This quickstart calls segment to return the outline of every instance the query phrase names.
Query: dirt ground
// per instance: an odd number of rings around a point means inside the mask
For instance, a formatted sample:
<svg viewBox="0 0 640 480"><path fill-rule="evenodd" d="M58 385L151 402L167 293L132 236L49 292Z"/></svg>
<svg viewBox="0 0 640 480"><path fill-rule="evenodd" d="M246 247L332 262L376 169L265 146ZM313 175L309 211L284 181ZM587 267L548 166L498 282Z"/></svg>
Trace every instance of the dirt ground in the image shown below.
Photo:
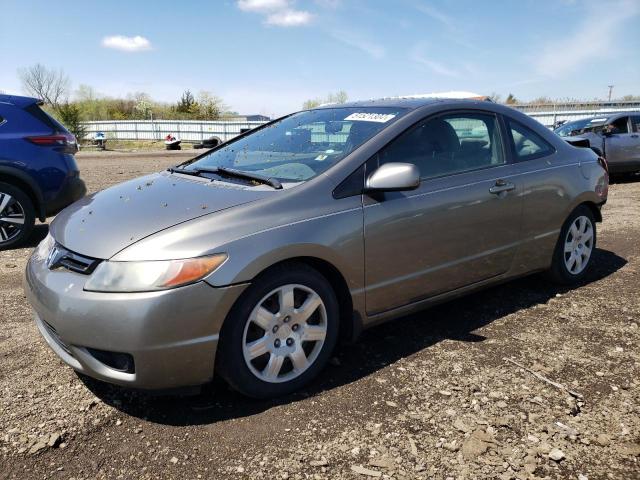
<svg viewBox="0 0 640 480"><path fill-rule="evenodd" d="M537 275L499 286L366 331L355 345L341 347L312 388L276 402L252 401L237 395L218 382L194 397L160 397L128 391L79 377L50 351L37 331L20 284L28 255L47 230L46 226L38 227L28 248L0 252L0 478L25 479L161 478L316 479L331 478L456 479L640 479L640 180L612 184L600 230L594 268L585 284L573 289L560 289ZM78 161L90 192L180 162L189 152L171 152L160 154L79 154Z"/></svg>

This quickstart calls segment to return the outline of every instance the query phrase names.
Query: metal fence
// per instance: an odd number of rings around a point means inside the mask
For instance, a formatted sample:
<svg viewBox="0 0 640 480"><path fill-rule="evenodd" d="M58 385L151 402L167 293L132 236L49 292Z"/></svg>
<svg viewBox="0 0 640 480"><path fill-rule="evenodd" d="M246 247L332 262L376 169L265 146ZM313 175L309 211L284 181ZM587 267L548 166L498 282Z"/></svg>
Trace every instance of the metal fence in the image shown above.
<svg viewBox="0 0 640 480"><path fill-rule="evenodd" d="M103 132L108 139L127 140L163 140L169 133L189 142L199 142L214 136L222 143L238 135L245 129L254 128L266 122L259 121L234 121L230 122L220 121L159 120L119 120L115 121L95 121L83 123L87 128L87 138L93 138L96 132Z"/></svg>
<svg viewBox="0 0 640 480"><path fill-rule="evenodd" d="M605 117L616 113L636 111L640 111L640 108L599 108L597 109L553 111L525 111L523 112L535 119L550 129L557 121L565 120L568 121L578 120L584 118L599 116Z"/></svg>
<svg viewBox="0 0 640 480"><path fill-rule="evenodd" d="M163 140L168 134L172 134L188 142L199 142L211 137L217 138L220 142L224 142L238 135L245 129L254 128L267 122L257 121L201 121L179 120L117 120L112 121L93 121L84 123L87 128L87 138L93 138L96 132L104 132L107 139L128 140ZM574 109L570 107L562 110L556 109L554 105L547 105L548 110L536 110L524 105L513 106L550 128L558 121L564 120L569 121L596 116L607 116L615 113L633 111L640 111L640 106L630 103L606 106L598 105L593 108ZM558 105L566 108L568 105Z"/></svg>

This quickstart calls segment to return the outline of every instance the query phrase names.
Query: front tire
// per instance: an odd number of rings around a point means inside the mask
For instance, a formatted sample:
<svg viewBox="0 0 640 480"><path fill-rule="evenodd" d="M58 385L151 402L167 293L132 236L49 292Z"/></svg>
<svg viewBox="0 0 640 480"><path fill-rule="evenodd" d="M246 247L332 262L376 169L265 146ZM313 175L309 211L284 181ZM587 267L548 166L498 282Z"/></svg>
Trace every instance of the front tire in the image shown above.
<svg viewBox="0 0 640 480"><path fill-rule="evenodd" d="M569 215L562 228L554 252L551 268L548 273L551 280L557 283L567 285L579 283L587 274L592 264L593 255L596 245L596 225L594 216L590 208L582 204Z"/></svg>
<svg viewBox="0 0 640 480"><path fill-rule="evenodd" d="M35 221L35 209L31 200L23 191L7 183L0 182L0 250L12 248L24 242L29 236L33 228Z"/></svg>
<svg viewBox="0 0 640 480"><path fill-rule="evenodd" d="M291 393L308 384L325 366L335 346L338 332L339 310L335 293L326 279L314 269L304 264L297 263L273 268L257 277L234 306L223 325L217 359L217 370L232 388L247 396L255 398L273 398Z"/></svg>

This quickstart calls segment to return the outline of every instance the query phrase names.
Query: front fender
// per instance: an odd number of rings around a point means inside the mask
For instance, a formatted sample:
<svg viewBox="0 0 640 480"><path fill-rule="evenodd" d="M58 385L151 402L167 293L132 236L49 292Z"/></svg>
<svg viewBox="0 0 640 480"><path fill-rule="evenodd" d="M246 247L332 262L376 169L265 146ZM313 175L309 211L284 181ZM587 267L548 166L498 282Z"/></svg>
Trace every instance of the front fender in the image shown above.
<svg viewBox="0 0 640 480"><path fill-rule="evenodd" d="M219 286L249 282L266 269L283 261L301 257L310 257L322 260L331 264L341 273L352 293L364 289L364 247L362 213L361 207L335 213L269 229L235 240L220 248L228 254L229 258L219 269L205 279L210 285Z"/></svg>

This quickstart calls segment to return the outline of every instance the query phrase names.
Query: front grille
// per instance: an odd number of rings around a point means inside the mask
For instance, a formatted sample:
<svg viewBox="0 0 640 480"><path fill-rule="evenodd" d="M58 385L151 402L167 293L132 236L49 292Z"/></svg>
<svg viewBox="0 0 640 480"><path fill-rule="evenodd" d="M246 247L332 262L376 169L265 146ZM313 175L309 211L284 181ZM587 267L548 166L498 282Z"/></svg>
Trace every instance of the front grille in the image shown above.
<svg viewBox="0 0 640 480"><path fill-rule="evenodd" d="M51 337L59 347L63 349L65 352L71 356L73 356L72 352L67 345L61 339L55 328L50 324L44 320L42 320L43 325Z"/></svg>
<svg viewBox="0 0 640 480"><path fill-rule="evenodd" d="M48 268L52 270L61 267L79 273L87 275L91 274L102 260L78 254L69 250L58 244L56 244L49 254L47 261Z"/></svg>

